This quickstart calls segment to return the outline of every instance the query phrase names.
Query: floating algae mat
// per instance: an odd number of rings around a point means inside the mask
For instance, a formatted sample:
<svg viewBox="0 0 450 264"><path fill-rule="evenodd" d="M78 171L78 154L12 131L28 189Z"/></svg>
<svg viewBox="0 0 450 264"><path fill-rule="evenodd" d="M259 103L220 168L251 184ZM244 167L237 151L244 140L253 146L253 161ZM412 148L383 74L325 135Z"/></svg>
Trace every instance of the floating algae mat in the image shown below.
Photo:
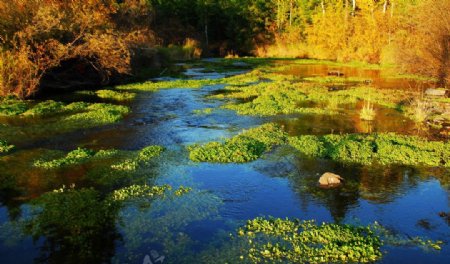
<svg viewBox="0 0 450 264"><path fill-rule="evenodd" d="M413 101L416 92L406 89L415 84L429 85L427 81L394 77L379 67L307 60L242 59L211 59L185 63L182 67L189 70L178 79L169 78L52 96L48 98L23 101L10 97L0 99L0 263L52 262L109 263L362 263L446 263L450 255L449 239L450 235L449 215L450 145L440 134L441 128L414 119L418 104ZM320 188L317 181L324 172L333 172L345 178L338 188ZM374 121L360 119L361 109L368 104L375 113ZM335 76L329 76L329 72L340 72Z"/></svg>

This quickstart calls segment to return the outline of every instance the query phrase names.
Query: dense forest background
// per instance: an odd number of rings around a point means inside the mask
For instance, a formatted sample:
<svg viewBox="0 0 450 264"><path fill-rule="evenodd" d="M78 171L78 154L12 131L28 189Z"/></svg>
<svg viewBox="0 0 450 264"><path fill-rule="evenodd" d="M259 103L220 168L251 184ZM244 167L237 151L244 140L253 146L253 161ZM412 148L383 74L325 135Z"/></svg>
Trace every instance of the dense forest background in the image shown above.
<svg viewBox="0 0 450 264"><path fill-rule="evenodd" d="M137 69L158 64L160 60L196 58L202 56L234 56L251 55L261 57L309 58L397 65L401 71L436 77L444 87L449 80L450 62L449 58L450 28L450 1L446 0L1 0L0 5L0 95L13 94L22 98L31 96L42 86L58 88L107 84L119 76L131 73Z"/></svg>

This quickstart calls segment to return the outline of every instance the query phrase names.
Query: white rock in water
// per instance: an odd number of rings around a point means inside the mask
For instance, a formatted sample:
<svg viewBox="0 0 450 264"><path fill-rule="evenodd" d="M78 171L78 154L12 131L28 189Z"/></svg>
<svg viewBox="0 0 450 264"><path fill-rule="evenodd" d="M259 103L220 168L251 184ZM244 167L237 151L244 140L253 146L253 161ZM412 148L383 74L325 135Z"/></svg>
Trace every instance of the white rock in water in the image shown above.
<svg viewBox="0 0 450 264"><path fill-rule="evenodd" d="M319 180L319 184L323 186L337 185L341 183L341 180L345 180L342 177L336 174L328 172L326 172L321 176Z"/></svg>
<svg viewBox="0 0 450 264"><path fill-rule="evenodd" d="M430 88L425 91L425 94L429 96L445 96L446 94L446 90L444 89L434 89Z"/></svg>

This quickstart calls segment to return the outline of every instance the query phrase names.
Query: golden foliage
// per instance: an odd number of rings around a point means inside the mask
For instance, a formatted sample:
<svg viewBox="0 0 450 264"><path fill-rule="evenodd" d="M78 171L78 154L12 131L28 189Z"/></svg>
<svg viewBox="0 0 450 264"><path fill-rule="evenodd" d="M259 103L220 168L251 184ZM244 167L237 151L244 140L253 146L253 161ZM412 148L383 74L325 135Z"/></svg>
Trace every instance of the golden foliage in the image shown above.
<svg viewBox="0 0 450 264"><path fill-rule="evenodd" d="M151 35L144 18L149 16L149 9L146 1L133 0L123 1L119 4L112 0L48 0L44 1L34 0L4 0L0 4L0 95L14 94L20 97L26 97L32 95L38 88L42 76L51 69L58 66L63 61L71 59L83 59L90 63L99 73L105 82L112 73L124 73L129 70L130 60L130 48L137 45L150 44L154 39L143 35ZM127 14L132 14L127 23L123 23Z"/></svg>

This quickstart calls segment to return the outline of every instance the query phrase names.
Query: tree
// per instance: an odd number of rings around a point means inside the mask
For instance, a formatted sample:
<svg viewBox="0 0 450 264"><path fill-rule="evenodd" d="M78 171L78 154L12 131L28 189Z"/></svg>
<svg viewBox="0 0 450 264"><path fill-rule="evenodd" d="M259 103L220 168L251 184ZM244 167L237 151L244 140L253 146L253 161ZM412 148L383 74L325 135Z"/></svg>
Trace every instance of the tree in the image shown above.
<svg viewBox="0 0 450 264"><path fill-rule="evenodd" d="M62 62L72 61L90 68L98 74L100 84L105 84L113 73L128 73L130 62L130 48L134 43L149 41L140 32L141 28L136 20L128 19L127 24L123 23L127 13L133 13L133 19L145 17L149 9L146 1L132 0L123 1L119 4L113 0L95 0L81 1L66 0L62 1L50 0L44 2L37 0L4 0L0 4L0 95L14 94L20 97L27 97L36 92L44 76L51 73L52 69L60 66Z"/></svg>
<svg viewBox="0 0 450 264"><path fill-rule="evenodd" d="M444 86L448 85L450 78L450 46L450 1L442 1L424 0L419 4L410 9L407 17L405 17L403 25L397 36L399 48L398 51L398 59L407 71L432 76L438 79L439 85Z"/></svg>

